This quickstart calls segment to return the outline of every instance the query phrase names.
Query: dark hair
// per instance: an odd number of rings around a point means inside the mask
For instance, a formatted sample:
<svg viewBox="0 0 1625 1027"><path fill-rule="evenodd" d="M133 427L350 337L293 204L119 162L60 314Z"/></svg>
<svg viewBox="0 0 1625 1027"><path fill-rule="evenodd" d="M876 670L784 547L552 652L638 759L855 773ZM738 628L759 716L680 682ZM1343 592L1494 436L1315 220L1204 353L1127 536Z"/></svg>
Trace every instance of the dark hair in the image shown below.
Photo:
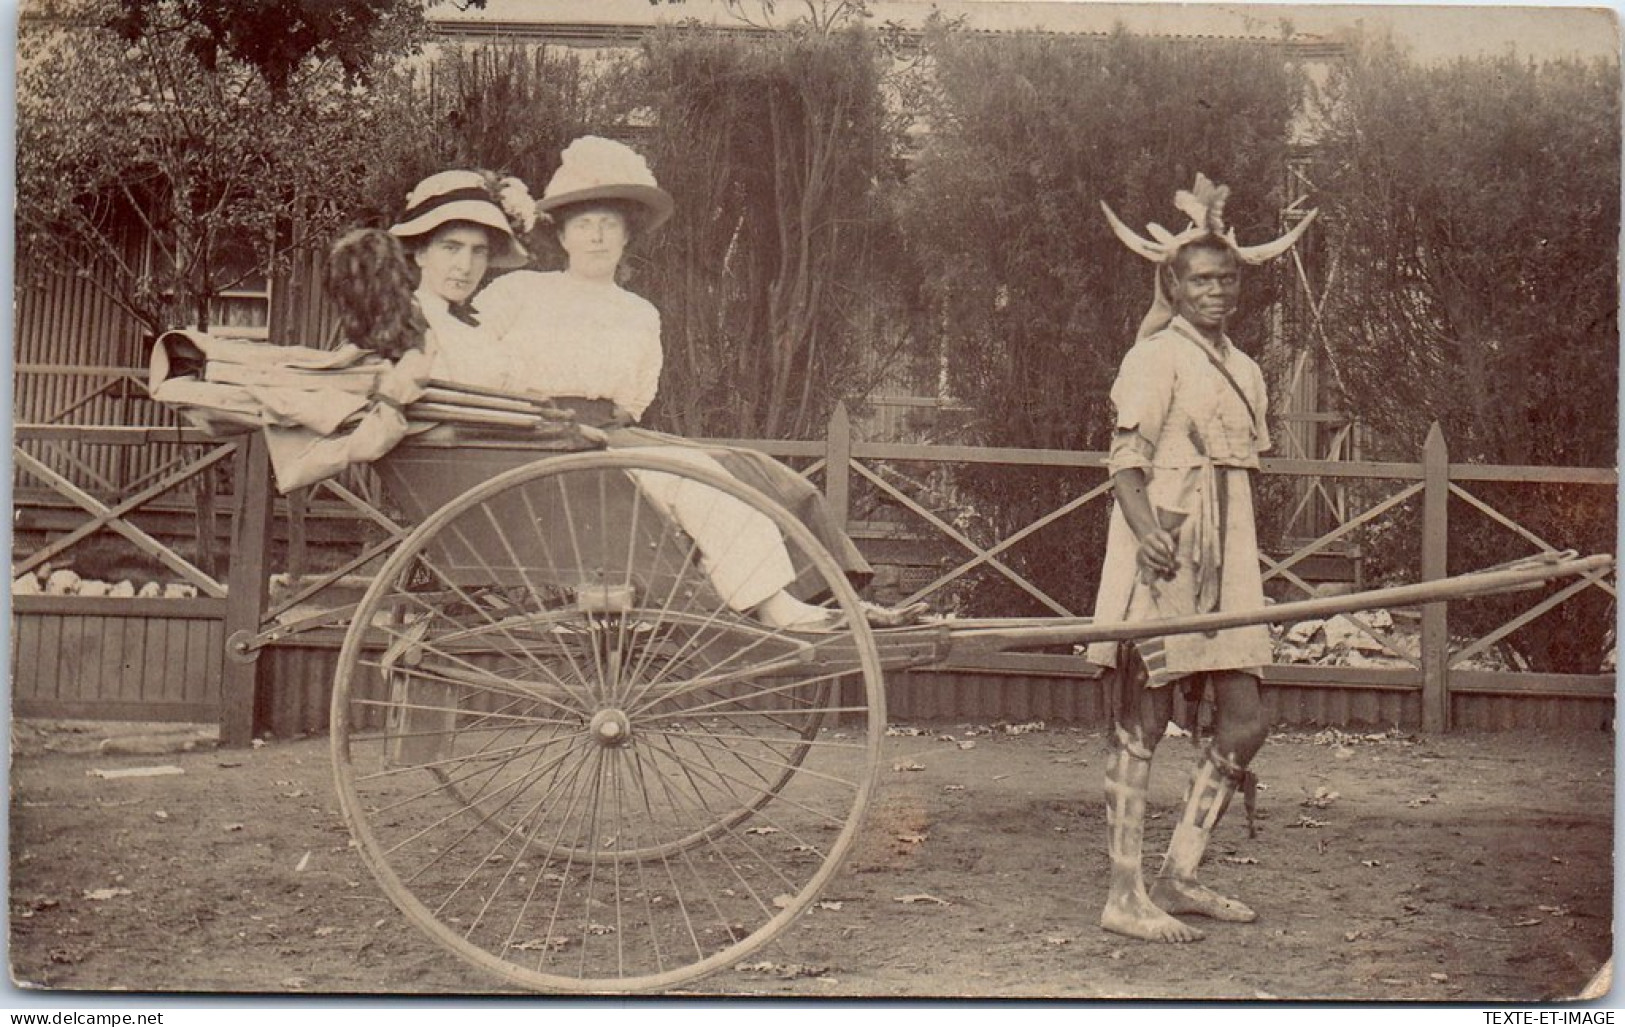
<svg viewBox="0 0 1625 1027"><path fill-rule="evenodd" d="M614 198L603 198L570 203L548 211L555 233L563 229L565 223L569 218L589 209L609 209L620 215L627 228L628 242L639 237L645 231L648 215L643 205L633 201Z"/></svg>
<svg viewBox="0 0 1625 1027"><path fill-rule="evenodd" d="M436 237L449 230L460 229L476 229L484 233L494 255L497 250L508 245L503 233L489 225L479 222L461 219L453 219L441 223L426 231L403 240L405 249L413 253L419 252L430 244Z"/></svg>
<svg viewBox="0 0 1625 1027"><path fill-rule="evenodd" d="M342 334L347 342L391 360L423 344L425 326L415 311L414 294L417 276L400 241L380 229L362 228L345 234L333 244L324 272L323 288L338 314Z"/></svg>
<svg viewBox="0 0 1625 1027"><path fill-rule="evenodd" d="M1193 250L1202 250L1235 256L1230 243L1216 234L1209 233L1198 237L1180 247L1166 265L1171 276L1178 278L1188 267L1187 253Z"/></svg>

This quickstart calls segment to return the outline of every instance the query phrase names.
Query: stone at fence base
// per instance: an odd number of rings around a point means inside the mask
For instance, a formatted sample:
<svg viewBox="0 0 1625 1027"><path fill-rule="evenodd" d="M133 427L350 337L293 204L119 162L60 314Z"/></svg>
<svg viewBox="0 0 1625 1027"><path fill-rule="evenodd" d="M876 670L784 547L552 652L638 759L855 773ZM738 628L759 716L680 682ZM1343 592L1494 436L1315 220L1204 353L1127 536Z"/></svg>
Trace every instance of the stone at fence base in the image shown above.
<svg viewBox="0 0 1625 1027"><path fill-rule="evenodd" d="M158 755L214 749L219 745L217 735L190 732L188 733L123 735L105 738L98 747L98 751L105 755Z"/></svg>

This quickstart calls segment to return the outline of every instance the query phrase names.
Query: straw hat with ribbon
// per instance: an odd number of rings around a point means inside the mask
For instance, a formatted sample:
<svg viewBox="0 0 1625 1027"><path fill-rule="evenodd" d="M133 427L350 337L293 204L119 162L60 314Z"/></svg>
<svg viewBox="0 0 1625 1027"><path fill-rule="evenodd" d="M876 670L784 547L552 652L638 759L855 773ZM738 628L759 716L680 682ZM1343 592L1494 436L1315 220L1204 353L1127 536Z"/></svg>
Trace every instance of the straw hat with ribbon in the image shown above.
<svg viewBox="0 0 1625 1027"><path fill-rule="evenodd" d="M1287 251L1303 234L1318 212L1310 209L1296 226L1273 242L1244 247L1237 242L1233 228L1225 225L1222 212L1229 193L1229 186L1217 186L1199 172L1192 190L1178 190L1174 205L1191 220L1189 226L1176 235L1154 222L1146 227L1153 238L1144 238L1127 227L1102 200L1101 207L1113 231L1128 248L1158 265L1152 306L1142 322L1137 338L1144 338L1166 327L1173 317L1173 307L1163 285L1161 266L1170 263L1183 247L1200 239L1213 239L1230 249L1242 263L1253 265L1261 264Z"/></svg>
<svg viewBox="0 0 1625 1027"><path fill-rule="evenodd" d="M528 255L517 237L534 226L535 208L523 181L511 177L503 179L477 171L453 170L438 173L423 180L408 194L405 212L400 221L388 229L390 234L406 241L420 238L449 223L464 222L492 229L494 249L489 261L492 268L514 268L527 264Z"/></svg>
<svg viewBox="0 0 1625 1027"><path fill-rule="evenodd" d="M562 152L562 163L549 182L536 208L539 214L553 221L555 212L567 207L598 200L630 201L640 206L645 212L642 229L651 229L665 222L675 208L671 196L659 187L644 158L623 143L595 136L585 136L575 140Z"/></svg>

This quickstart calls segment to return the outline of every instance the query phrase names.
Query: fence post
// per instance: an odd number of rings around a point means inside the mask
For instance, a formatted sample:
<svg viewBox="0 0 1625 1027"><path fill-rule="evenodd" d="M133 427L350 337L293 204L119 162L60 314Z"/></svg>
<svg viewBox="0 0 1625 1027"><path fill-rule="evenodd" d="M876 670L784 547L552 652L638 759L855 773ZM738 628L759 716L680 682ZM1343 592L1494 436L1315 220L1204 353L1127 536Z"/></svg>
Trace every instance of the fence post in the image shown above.
<svg viewBox="0 0 1625 1027"><path fill-rule="evenodd" d="M273 498L268 454L262 433L256 431L240 439L235 461L231 556L229 569L225 629L227 645L237 632L258 633L267 606L272 527L271 515ZM236 659L228 652L223 654L220 705L220 745L228 747L246 747L252 740L258 661Z"/></svg>
<svg viewBox="0 0 1625 1027"><path fill-rule="evenodd" d="M1427 436L1423 451L1423 471L1424 491L1421 560L1421 575L1424 582L1447 577L1449 474L1448 448L1440 425L1434 421ZM1420 649L1422 676L1422 728L1428 732L1448 731L1450 717L1448 603L1436 602L1424 606L1422 611Z"/></svg>
<svg viewBox="0 0 1625 1027"><path fill-rule="evenodd" d="M844 531L849 524L850 464L852 449L852 439L850 418L844 401L839 401L832 413L827 430L826 446L825 495L837 526Z"/></svg>

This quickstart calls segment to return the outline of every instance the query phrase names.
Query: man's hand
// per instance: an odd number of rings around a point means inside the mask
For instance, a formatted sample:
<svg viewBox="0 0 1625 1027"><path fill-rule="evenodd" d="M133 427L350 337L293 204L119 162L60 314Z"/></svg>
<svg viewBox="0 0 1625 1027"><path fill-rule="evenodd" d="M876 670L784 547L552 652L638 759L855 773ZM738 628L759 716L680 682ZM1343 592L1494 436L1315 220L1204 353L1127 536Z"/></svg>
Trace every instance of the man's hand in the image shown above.
<svg viewBox="0 0 1625 1027"><path fill-rule="evenodd" d="M1177 571L1178 565L1176 540L1168 531L1158 528L1140 536L1137 560L1145 578L1172 578Z"/></svg>

